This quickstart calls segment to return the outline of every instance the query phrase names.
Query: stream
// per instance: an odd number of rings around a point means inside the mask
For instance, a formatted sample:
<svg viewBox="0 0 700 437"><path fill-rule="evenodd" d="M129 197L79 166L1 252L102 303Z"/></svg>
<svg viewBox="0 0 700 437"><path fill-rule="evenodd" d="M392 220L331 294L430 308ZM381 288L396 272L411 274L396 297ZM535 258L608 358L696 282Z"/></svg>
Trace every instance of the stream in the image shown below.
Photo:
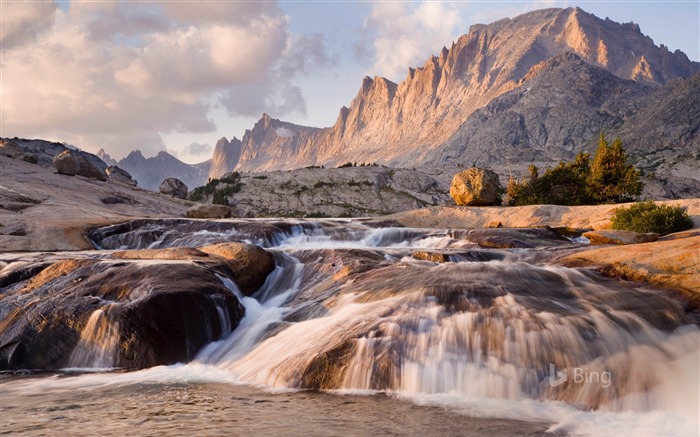
<svg viewBox="0 0 700 437"><path fill-rule="evenodd" d="M682 302L651 286L607 278L590 269L562 267L561 258L586 244L540 230L515 232L497 229L484 233L445 229L415 229L348 219L290 220L231 219L213 221L176 219L136 221L95 230L89 235L97 250L75 254L1 254L0 261L35 263L72 256L106 259L116 250L197 247L233 240L257 245L271 252L276 266L256 293L246 297L232 279L216 273L222 285L240 302L246 314L234 329L221 301L216 303L219 338L203 347L190 362L135 371L115 369L119 335L110 318L110 303L92 313L70 358L69 368L56 372L7 372L0 374L2 435L151 435L474 435L650 435L697 436L700 429L700 335L698 315L686 311Z"/></svg>

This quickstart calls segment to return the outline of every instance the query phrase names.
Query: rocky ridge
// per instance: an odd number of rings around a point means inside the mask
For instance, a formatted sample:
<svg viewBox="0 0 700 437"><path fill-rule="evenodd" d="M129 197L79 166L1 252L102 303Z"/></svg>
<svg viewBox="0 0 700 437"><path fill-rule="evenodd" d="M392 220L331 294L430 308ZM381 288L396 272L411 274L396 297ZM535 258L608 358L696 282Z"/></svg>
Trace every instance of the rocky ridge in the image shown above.
<svg viewBox="0 0 700 437"><path fill-rule="evenodd" d="M165 151L161 151L154 157L145 158L139 150L135 150L118 162L118 166L128 171L141 187L154 191L158 191L160 185L166 178L173 177L179 179L189 187L194 187L202 185L206 182L210 168L211 160L192 165L183 162Z"/></svg>
<svg viewBox="0 0 700 437"><path fill-rule="evenodd" d="M259 173L239 173L240 190L226 197L236 216L243 217L350 217L375 216L432 205L439 205L450 202L449 189L453 175L458 171L450 167L441 169L394 169L377 166L360 166L340 168L309 168L290 171L275 171ZM230 184L217 184L217 189L221 190ZM212 201L212 195L203 200Z"/></svg>
<svg viewBox="0 0 700 437"><path fill-rule="evenodd" d="M184 216L185 210L194 203L171 198L127 184L91 179L80 176L67 176L54 173L49 168L0 155L0 251L73 250L93 249L85 234L90 227L108 224L125 220L130 217L157 217Z"/></svg>
<svg viewBox="0 0 700 437"><path fill-rule="evenodd" d="M333 127L315 131L311 128L296 127L291 136L277 136L274 129L260 130L265 127L283 123L266 115L256 124L248 141L243 140L243 150L236 170L253 171L298 168L309 164L334 166L349 160L359 160L388 164L399 167L427 163L434 158L435 149L449 141L474 112L508 91L525 87L524 79L537 75L542 63L568 52L585 63L604 70L622 82L603 85L603 89L614 93L601 99L602 91L583 108L597 110L606 105L612 113L595 119L595 114L584 114L582 119L593 118L586 126L567 135L555 132L549 147L564 147L565 153L548 156L548 160L565 159L570 150L583 150L600 130L619 127L621 118L629 115L629 108L618 108L624 103L676 78L686 78L700 71L700 63L692 62L680 51L672 53L663 45L658 46L633 23L622 24L600 19L578 8L540 10L490 24L472 26L468 35L462 36L449 48L430 58L422 68L409 69L406 79L398 85L382 77L365 77L356 97L348 107L343 107ZM589 89L564 88L562 99L586 100ZM538 141L508 141L510 147L539 147ZM573 124L582 117L564 111L561 115ZM479 150L459 158L470 160L480 156ZM540 128L539 139L548 135L548 129ZM620 83L627 83L627 90L620 89ZM553 120L557 114L555 109L549 118ZM497 159L500 149L492 152ZM650 140L642 148L651 147ZM569 140L557 144L560 139Z"/></svg>
<svg viewBox="0 0 700 437"><path fill-rule="evenodd" d="M83 151L73 147L69 147L65 144L37 139L9 138L0 138L0 156L3 156L32 163L48 169L56 170L54 159L58 156L64 153L69 153L77 159L84 160L98 171L106 171L108 165L97 156L88 152Z"/></svg>
<svg viewBox="0 0 700 437"><path fill-rule="evenodd" d="M146 188L155 190L165 177L178 177L190 187L200 186L231 171L252 172L297 169L312 165L334 167L349 161L372 162L400 168L455 165L488 167L503 175L522 176L531 162L543 168L571 158L580 151L593 152L599 132L605 132L609 138L621 137L635 164L647 176L644 196L657 199L696 197L700 192L698 153L700 149L700 63L690 61L681 51L670 52L663 44L658 46L633 23L622 24L597 17L578 8L540 10L485 25L475 25L448 48L429 58L421 68L409 68L405 80L397 84L383 77L364 78L356 96L347 107L342 107L333 126L321 129L284 122L266 114L240 139L219 139L211 161L195 165L184 164L165 152L147 160L137 151L118 163Z"/></svg>

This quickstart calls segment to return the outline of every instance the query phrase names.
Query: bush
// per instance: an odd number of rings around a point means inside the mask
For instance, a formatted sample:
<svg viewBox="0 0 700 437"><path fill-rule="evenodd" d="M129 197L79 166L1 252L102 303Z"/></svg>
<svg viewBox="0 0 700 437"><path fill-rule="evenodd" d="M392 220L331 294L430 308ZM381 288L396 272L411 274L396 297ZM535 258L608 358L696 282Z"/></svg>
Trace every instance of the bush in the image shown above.
<svg viewBox="0 0 700 437"><path fill-rule="evenodd" d="M212 197L212 203L219 204L228 205L228 197L240 191L243 185L240 181L240 176L238 172L232 172L219 179L212 179L204 186L196 188L190 192L189 199L195 201L204 201L210 194ZM225 187L219 188L219 184L225 184Z"/></svg>
<svg viewBox="0 0 700 437"><path fill-rule="evenodd" d="M628 208L620 208L616 209L612 217L611 224L612 229L627 230L642 233L647 233L651 232L663 235L690 229L694 226L693 220L688 216L686 208L680 206L660 205L656 205L653 201L637 203Z"/></svg>
<svg viewBox="0 0 700 437"><path fill-rule="evenodd" d="M639 174L627 161L627 156L619 139L615 140L611 147L605 139L605 135L601 134L598 148L591 164L590 154L580 152L573 162L566 163L562 162L552 169L547 169L543 175L539 177L537 167L533 165L529 167L530 177L520 182L510 179L506 191L506 200L509 205L550 204L565 205L577 205L626 202L632 200L642 192L643 185L639 180Z"/></svg>
<svg viewBox="0 0 700 437"><path fill-rule="evenodd" d="M579 205L594 203L587 186L587 178L590 173L589 154L580 153L572 163L561 163L552 169L547 169L543 176L539 177L537 167L533 165L529 167L530 179L519 183L510 178L506 190L506 197L508 204L513 206L536 204Z"/></svg>

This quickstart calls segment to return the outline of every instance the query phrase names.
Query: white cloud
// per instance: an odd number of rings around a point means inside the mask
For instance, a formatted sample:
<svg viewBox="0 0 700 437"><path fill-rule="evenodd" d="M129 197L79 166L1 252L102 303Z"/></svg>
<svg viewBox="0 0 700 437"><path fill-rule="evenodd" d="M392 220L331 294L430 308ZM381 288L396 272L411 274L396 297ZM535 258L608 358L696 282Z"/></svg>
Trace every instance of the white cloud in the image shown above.
<svg viewBox="0 0 700 437"><path fill-rule="evenodd" d="M375 61L373 72L387 77L395 81L402 79L408 67L422 65L431 54L436 54L442 46L447 46L461 34L465 32L464 23L457 8L453 5L448 6L443 3L425 1L420 3L385 2L375 3L370 15L366 19L364 25L368 38L373 38L374 57Z"/></svg>
<svg viewBox="0 0 700 437"><path fill-rule="evenodd" d="M234 2L72 2L67 10L57 9L54 3L31 2L19 4L27 9L3 7L3 71L2 122L4 136L51 137L94 151L101 147L117 159L133 148L154 152L166 149L161 136L177 132L210 132L217 129L210 117L212 108L222 103L230 114L270 112L276 116L305 112L305 103L299 88L292 83L295 77L310 71L313 65L326 60L322 37L291 37L287 28L289 20L274 3Z"/></svg>

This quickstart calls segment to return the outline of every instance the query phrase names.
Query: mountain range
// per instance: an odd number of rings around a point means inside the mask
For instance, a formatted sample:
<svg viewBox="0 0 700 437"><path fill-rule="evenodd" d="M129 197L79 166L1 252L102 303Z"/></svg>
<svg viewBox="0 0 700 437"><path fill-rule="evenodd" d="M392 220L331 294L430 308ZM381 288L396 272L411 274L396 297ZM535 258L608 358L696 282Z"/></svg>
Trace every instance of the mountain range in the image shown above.
<svg viewBox="0 0 700 437"><path fill-rule="evenodd" d="M700 63L691 61L680 51L671 52L663 45L658 46L633 23L622 24L597 17L578 8L540 10L485 25L475 25L448 48L429 58L422 68L408 68L406 79L398 85L383 77L365 77L354 100L340 111L334 126L321 129L297 125L272 118L267 113L240 139L219 139L211 161L182 168L165 152L149 159L131 155L118 163L146 187L152 187L141 175L152 177L160 172L151 166L170 166L183 181L188 178L195 186L234 170L253 172L301 168L314 165L335 166L348 162L372 162L401 168L461 165L520 168L529 164L547 165L571 158L580 151L594 151L599 133L604 132L611 138L619 136L637 166L669 181L669 196L692 195L700 186Z"/></svg>

